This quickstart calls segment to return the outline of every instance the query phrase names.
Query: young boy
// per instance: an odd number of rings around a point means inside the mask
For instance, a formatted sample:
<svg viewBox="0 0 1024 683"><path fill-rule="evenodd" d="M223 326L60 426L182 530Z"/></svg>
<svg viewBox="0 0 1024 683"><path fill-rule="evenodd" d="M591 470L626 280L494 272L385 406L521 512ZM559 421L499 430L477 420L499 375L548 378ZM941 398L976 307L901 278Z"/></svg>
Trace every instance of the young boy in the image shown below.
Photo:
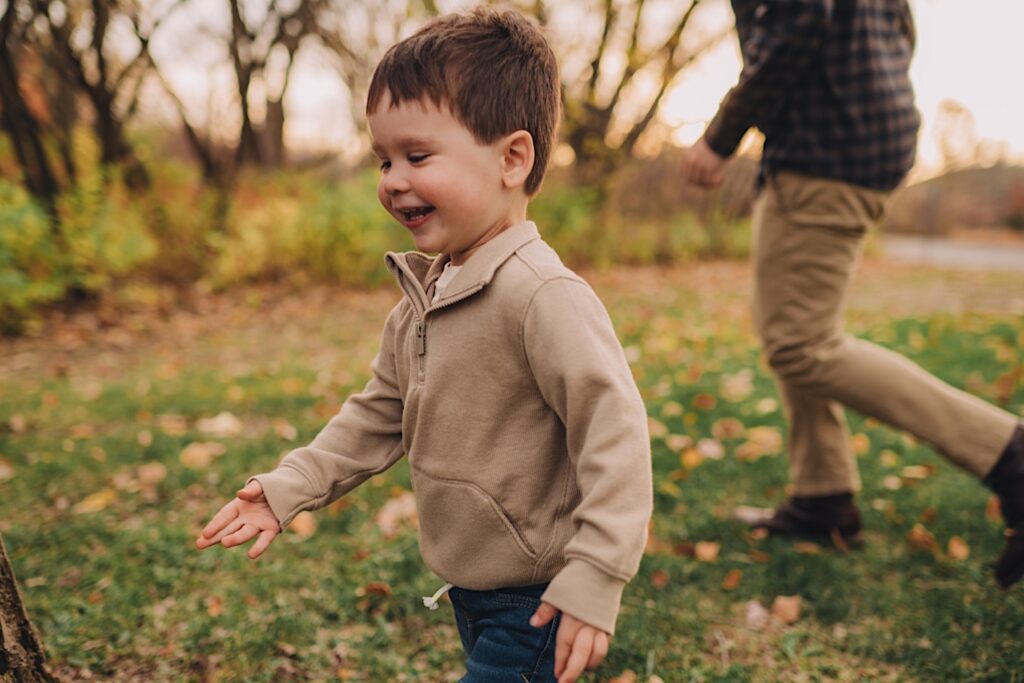
<svg viewBox="0 0 1024 683"><path fill-rule="evenodd" d="M428 567L446 581L467 658L467 681L571 681L604 658L625 584L637 571L652 505L650 459L645 410L605 309L586 283L563 265L526 216L528 200L538 191L555 137L559 113L559 82L555 58L539 29L514 12L479 11L440 18L390 49L376 69L368 95L367 116L381 168L378 199L410 232L420 253L387 253L386 262L405 295L387 319L371 380L362 392L350 397L311 445L289 453L274 471L253 477L207 526L196 545L233 547L257 537L248 555L257 558L299 511L325 506L408 455L420 522L420 549Z"/></svg>

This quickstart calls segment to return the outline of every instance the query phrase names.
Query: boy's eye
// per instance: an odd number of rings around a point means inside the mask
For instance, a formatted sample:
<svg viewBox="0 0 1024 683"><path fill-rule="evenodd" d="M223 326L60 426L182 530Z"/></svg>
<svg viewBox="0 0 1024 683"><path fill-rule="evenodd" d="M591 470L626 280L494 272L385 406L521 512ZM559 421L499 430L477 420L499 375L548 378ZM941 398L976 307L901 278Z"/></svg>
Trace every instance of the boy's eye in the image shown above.
<svg viewBox="0 0 1024 683"><path fill-rule="evenodd" d="M414 164L419 163L427 159L429 155L425 154L412 154L408 156L409 162Z"/></svg>
<svg viewBox="0 0 1024 683"><path fill-rule="evenodd" d="M391 165L391 162L387 160L382 160L380 164L380 169L381 171L385 171L389 169Z"/></svg>

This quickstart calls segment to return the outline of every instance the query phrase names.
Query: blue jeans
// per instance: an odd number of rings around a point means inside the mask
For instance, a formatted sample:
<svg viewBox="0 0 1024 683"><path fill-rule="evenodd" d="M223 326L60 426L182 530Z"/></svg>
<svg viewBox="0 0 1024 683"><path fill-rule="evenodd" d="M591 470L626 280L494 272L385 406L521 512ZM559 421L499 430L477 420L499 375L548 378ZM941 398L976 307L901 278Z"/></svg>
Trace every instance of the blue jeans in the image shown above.
<svg viewBox="0 0 1024 683"><path fill-rule="evenodd" d="M461 679L462 683L540 683L555 681L554 670L555 641L560 615L542 628L534 628L528 621L540 604L540 597L548 584L539 585L482 591L452 588L449 593L463 647L467 655L467 674Z"/></svg>

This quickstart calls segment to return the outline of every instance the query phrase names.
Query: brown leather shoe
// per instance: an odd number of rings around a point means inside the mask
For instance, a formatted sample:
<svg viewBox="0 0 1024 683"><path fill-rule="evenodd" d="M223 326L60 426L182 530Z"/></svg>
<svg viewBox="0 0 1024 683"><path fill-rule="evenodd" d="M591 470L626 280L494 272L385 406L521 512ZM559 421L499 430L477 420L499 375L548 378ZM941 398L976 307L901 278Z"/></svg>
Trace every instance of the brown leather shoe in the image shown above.
<svg viewBox="0 0 1024 683"><path fill-rule="evenodd" d="M853 502L852 494L844 493L836 495L808 497L794 496L775 509L737 508L734 512L734 518L751 526L767 529L771 533L779 535L833 540L838 544L856 545L860 543L861 520L859 510Z"/></svg>
<svg viewBox="0 0 1024 683"><path fill-rule="evenodd" d="M995 567L995 576L998 583L1004 589L1008 588L1024 576L1024 424L1019 424L995 466L985 479L985 483L997 494L1006 527L1005 533L1006 541Z"/></svg>

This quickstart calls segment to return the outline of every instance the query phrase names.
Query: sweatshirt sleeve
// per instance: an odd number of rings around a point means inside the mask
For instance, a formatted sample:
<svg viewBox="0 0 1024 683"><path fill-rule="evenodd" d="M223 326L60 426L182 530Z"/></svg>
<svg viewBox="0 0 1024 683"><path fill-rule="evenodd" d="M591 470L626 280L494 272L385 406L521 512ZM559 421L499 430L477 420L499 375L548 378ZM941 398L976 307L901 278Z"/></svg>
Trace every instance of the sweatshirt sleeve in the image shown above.
<svg viewBox="0 0 1024 683"><path fill-rule="evenodd" d="M737 26L741 36L744 65L737 84L727 93L704 134L704 138L710 148L723 157L730 157L748 129L760 122L771 121L785 99L784 95L803 74L822 46L832 11L832 0L781 0L776 2L758 2L734 3L737 13L749 12L750 16L737 16Z"/></svg>
<svg viewBox="0 0 1024 683"><path fill-rule="evenodd" d="M396 306L387 319L379 351L371 365L372 377L362 391L349 397L338 412L308 446L296 449L287 454L273 471L251 477L259 482L272 510L284 529L300 511L316 509L327 505L353 489L368 478L391 467L403 455L402 438L402 422L403 404L398 382L394 355Z"/></svg>
<svg viewBox="0 0 1024 683"><path fill-rule="evenodd" d="M523 326L523 341L528 361L545 400L565 424L568 452L574 467L581 499L572 516L576 532L565 547L566 565L551 582L542 599L564 612L613 634L624 585L636 574L644 548L648 521L652 510L651 458L645 408L606 310L590 287L580 280L561 278L546 282L536 293L526 313Z"/></svg>

